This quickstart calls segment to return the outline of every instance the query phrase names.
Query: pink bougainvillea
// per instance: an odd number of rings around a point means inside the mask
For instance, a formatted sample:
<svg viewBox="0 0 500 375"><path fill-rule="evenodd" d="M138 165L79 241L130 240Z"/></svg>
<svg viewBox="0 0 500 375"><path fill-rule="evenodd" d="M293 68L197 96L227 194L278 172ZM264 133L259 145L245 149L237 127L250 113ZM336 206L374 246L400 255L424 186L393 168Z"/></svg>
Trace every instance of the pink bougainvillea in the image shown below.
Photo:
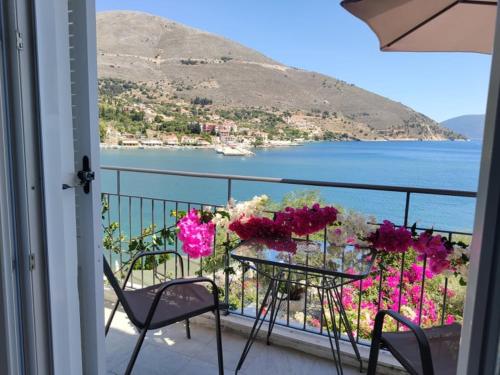
<svg viewBox="0 0 500 375"><path fill-rule="evenodd" d="M179 232L178 237L182 242L182 250L188 255L193 258L205 257L211 255L213 252L213 247L215 232L215 224L211 222L202 223L200 215L195 209L191 209L178 223Z"/></svg>
<svg viewBox="0 0 500 375"><path fill-rule="evenodd" d="M337 215L337 210L333 207L325 207L321 208L319 204L315 204L310 208L306 206L300 209L288 207L283 211L276 214L274 219L253 216L249 217L243 217L230 223L228 228L239 236L241 240L256 239L270 248L280 251L296 252L297 247L296 243L292 240L292 233L301 236L310 234L318 231L335 222Z"/></svg>
<svg viewBox="0 0 500 375"><path fill-rule="evenodd" d="M446 324L450 324L460 318L454 313L442 311L442 305L438 302L443 298L434 294L433 287L429 290L423 287L423 278L426 285L430 283L434 285L439 282L434 273L420 265L414 263L404 270L391 265L387 266L382 274L382 283L380 279L381 275L379 271L373 272L366 278L356 283L344 286L341 293L342 303L353 326L358 327L359 331L352 334L358 334L362 337L369 337L372 331L376 314L379 309L391 309L400 312L413 322L427 327L439 324L443 318Z"/></svg>
<svg viewBox="0 0 500 375"><path fill-rule="evenodd" d="M303 208L297 208L287 207L281 212L276 213L276 221L288 223L293 233L299 236L303 236L311 234L323 229L327 226L333 224L337 219L338 210L332 206L321 207L317 202L311 207L304 206Z"/></svg>
<svg viewBox="0 0 500 375"><path fill-rule="evenodd" d="M430 230L421 233L417 235L414 229L410 231L404 227L396 227L392 222L385 220L381 226L376 230L368 235L366 239L371 246L383 255L383 253L405 253L412 248L417 254L417 261L427 261L429 270L433 274L440 274L446 271L457 272L460 265L467 262L468 256L461 258L462 251L460 254L451 242L439 234L435 235ZM453 259L460 258L453 263Z"/></svg>
<svg viewBox="0 0 500 375"><path fill-rule="evenodd" d="M292 240L291 237L290 239L284 240L278 240L266 239L256 240L261 243L262 243L268 247L270 249L272 249L278 251L282 251L291 253L295 253L297 250L297 242Z"/></svg>
<svg viewBox="0 0 500 375"><path fill-rule="evenodd" d="M236 220L229 225L229 229L238 235L242 240L246 240L254 238L266 240L281 241L290 239L292 234L290 226L285 222L281 220L274 220L264 217L253 217L243 220Z"/></svg>
<svg viewBox="0 0 500 375"><path fill-rule="evenodd" d="M383 224L374 232L369 235L367 240L374 248L380 251L395 253L401 253L406 252L413 242L412 241L412 235L410 231L403 227L396 228L394 224L388 220L384 220Z"/></svg>
<svg viewBox="0 0 500 375"><path fill-rule="evenodd" d="M447 246L447 240L440 235L433 235L428 232L422 232L414 242L413 247L418 254L418 260L423 260L426 256L429 263L429 268L433 273L438 274L442 272L450 267L450 261L448 257L453 251L452 247Z"/></svg>

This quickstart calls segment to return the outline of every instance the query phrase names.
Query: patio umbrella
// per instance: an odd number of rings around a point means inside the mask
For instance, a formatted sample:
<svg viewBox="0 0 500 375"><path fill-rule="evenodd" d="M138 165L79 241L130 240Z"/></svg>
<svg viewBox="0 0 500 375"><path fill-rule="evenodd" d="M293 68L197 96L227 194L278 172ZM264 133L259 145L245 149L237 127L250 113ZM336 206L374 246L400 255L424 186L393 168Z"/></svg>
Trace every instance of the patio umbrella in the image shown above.
<svg viewBox="0 0 500 375"><path fill-rule="evenodd" d="M447 52L447 51L488 53L492 52L495 27L497 0L354 0L342 0L341 5L348 11L368 24L378 37L382 51Z"/></svg>

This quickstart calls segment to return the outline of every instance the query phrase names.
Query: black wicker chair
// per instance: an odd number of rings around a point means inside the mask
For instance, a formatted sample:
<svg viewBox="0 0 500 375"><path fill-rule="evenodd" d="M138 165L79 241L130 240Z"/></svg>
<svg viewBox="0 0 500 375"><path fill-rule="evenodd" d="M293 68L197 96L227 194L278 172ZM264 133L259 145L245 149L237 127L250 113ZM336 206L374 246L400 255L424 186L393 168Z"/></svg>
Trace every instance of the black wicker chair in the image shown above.
<svg viewBox="0 0 500 375"><path fill-rule="evenodd" d="M368 369L368 375L375 375L376 371L378 356L380 348L387 348L411 375L452 375L456 374L461 325L455 324L423 329L395 311L387 310L380 310L376 316L372 339ZM382 332L384 319L388 315L409 329L409 331L395 332Z"/></svg>
<svg viewBox="0 0 500 375"><path fill-rule="evenodd" d="M139 331L139 337L124 375L130 375L148 330L154 330L185 320L187 338L190 338L189 318L211 311L215 313L215 318L219 374L223 375L223 361L218 293L218 286L210 279L202 277L184 279L183 264L181 255L174 251L152 251L138 254L132 261L122 287L118 283L105 257L104 258L104 273L115 292L117 296L117 301L106 324L105 333L107 335L117 308L121 304L130 321L134 324ZM180 262L182 278L169 281L140 289L126 289L127 283L138 260L146 256L164 255L162 254L173 254ZM212 288L210 292L203 284L210 284Z"/></svg>

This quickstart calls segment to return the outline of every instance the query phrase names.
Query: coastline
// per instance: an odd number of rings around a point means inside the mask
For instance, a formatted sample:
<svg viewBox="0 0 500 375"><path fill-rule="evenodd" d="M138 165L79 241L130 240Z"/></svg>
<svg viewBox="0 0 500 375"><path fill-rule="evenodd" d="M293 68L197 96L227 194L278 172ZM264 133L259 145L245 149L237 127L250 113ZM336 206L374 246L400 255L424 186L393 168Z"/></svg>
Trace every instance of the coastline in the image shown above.
<svg viewBox="0 0 500 375"><path fill-rule="evenodd" d="M470 142L470 139L428 139L406 138L402 138L398 139L393 139L353 140L347 140L341 141L333 140L309 141L301 143L279 144L268 144L248 147L251 149L268 149L279 148L298 147L310 143L330 143L345 142L352 143L361 142L365 143L376 142ZM215 150L222 145L218 144L204 145L156 145L152 146L148 145L121 145L104 143L100 143L100 149L113 149L118 150L123 149L127 150L134 149L145 149L143 150L152 149L157 150L161 149L172 150L195 149L210 149Z"/></svg>

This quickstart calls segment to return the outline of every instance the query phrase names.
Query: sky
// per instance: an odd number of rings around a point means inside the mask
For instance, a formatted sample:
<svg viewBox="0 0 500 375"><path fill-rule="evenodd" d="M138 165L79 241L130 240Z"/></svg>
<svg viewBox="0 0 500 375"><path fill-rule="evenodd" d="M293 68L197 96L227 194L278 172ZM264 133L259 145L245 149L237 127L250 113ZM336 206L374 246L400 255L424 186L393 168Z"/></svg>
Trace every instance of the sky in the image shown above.
<svg viewBox="0 0 500 375"><path fill-rule="evenodd" d="M96 0L97 11L114 10L136 10L155 14L183 24L220 35L254 49L284 64L329 75L356 85L402 103L439 121L465 114L485 114L491 59L489 55L457 53L414 53L380 52L377 38L367 26L340 7L339 0L180 0Z"/></svg>

